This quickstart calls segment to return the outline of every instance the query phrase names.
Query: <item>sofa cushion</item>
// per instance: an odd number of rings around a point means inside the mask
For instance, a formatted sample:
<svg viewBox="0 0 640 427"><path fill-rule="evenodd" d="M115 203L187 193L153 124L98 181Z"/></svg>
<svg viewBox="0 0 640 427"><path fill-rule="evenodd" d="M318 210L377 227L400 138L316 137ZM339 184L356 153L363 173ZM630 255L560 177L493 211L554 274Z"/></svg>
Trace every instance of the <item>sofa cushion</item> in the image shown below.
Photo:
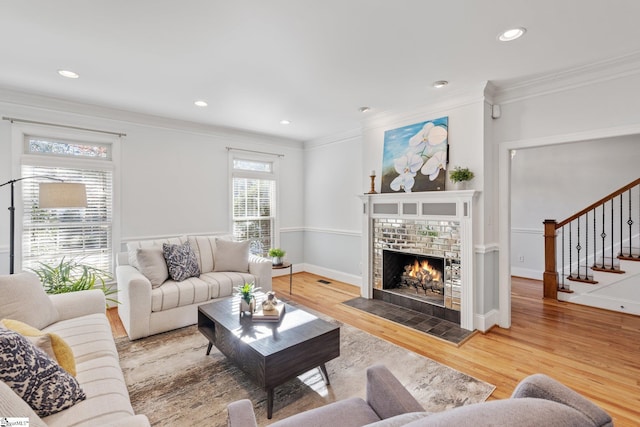
<svg viewBox="0 0 640 427"><path fill-rule="evenodd" d="M43 332L22 322L10 319L3 319L0 324L7 328L19 333L34 342L31 338L38 339L45 338L45 347L48 341L52 354L52 356L61 367L74 376L76 375L76 367L74 355L70 346L58 335L54 333ZM41 348L40 345L36 344L37 347Z"/></svg>
<svg viewBox="0 0 640 427"><path fill-rule="evenodd" d="M0 328L0 379L9 385L24 401L28 403L39 416L43 417L63 410L86 398L86 395L75 378L64 370L52 359L32 345L26 338L14 331Z"/></svg>
<svg viewBox="0 0 640 427"><path fill-rule="evenodd" d="M223 239L217 238L216 241L215 263L214 270L216 272L226 271L243 272L249 272L249 251L250 241L246 240L241 242L228 241Z"/></svg>
<svg viewBox="0 0 640 427"><path fill-rule="evenodd" d="M244 283L256 281L256 277L248 273L228 272L211 272L202 274L198 277L189 278L181 282L177 282L173 280L168 280L161 286L151 291L152 304L151 309L152 312L157 312L183 306L206 302L212 299L226 297L232 295L234 287L243 285Z"/></svg>
<svg viewBox="0 0 640 427"><path fill-rule="evenodd" d="M17 274L0 276L0 293L3 297L3 301L0 307L0 318L15 319L23 322L36 328L41 329L57 321L59 316L57 311L44 289L37 275L27 272Z"/></svg>
<svg viewBox="0 0 640 427"><path fill-rule="evenodd" d="M86 399L66 410L44 418L45 422L50 426L60 426L89 427L115 424L118 419L131 417L135 414L131 405L126 385L117 356L100 356L77 364L78 373L77 378L86 395Z"/></svg>
<svg viewBox="0 0 640 427"><path fill-rule="evenodd" d="M140 266L137 260L137 248L148 248L155 247L162 248L163 243L174 244L180 244L186 242L186 237L179 236L181 237L177 237L162 239L155 239L135 241L131 241L127 243L127 247L128 263L132 266L139 270L140 270Z"/></svg>
<svg viewBox="0 0 640 427"><path fill-rule="evenodd" d="M201 274L210 272L214 270L214 257L216 250L216 236L189 236L188 240L196 255Z"/></svg>
<svg viewBox="0 0 640 427"><path fill-rule="evenodd" d="M486 427L516 425L522 427L556 426L569 427L580 427L599 426L580 412L566 405L542 399L530 398L513 399L497 400L458 407L450 410L432 414L425 418L408 423L405 427L442 427L446 426L467 427Z"/></svg>
<svg viewBox="0 0 640 427"><path fill-rule="evenodd" d="M163 244L163 252L167 265L170 277L177 282L182 281L190 277L196 277L200 275L200 271L195 254L188 241L180 245L174 244Z"/></svg>
<svg viewBox="0 0 640 427"><path fill-rule="evenodd" d="M327 405L294 415L290 417L276 422L270 425L270 427L322 427L329 426L352 427L361 426L381 420L371 408L362 398L350 398L331 403Z"/></svg>
<svg viewBox="0 0 640 427"><path fill-rule="evenodd" d="M166 261L161 247L154 247L150 248L136 248L136 258L139 265L139 270L144 276L148 278L151 283L152 287L157 287L161 285L169 278L169 273Z"/></svg>
<svg viewBox="0 0 640 427"><path fill-rule="evenodd" d="M411 412L398 415L369 424L362 427L401 427L413 421L427 417L432 413L426 412Z"/></svg>
<svg viewBox="0 0 640 427"><path fill-rule="evenodd" d="M74 354L77 368L82 363L89 360L106 356L112 357L117 359L118 356L109 322L105 314L100 313L96 313L58 322L48 327L43 331L55 333L62 337L71 348Z"/></svg>

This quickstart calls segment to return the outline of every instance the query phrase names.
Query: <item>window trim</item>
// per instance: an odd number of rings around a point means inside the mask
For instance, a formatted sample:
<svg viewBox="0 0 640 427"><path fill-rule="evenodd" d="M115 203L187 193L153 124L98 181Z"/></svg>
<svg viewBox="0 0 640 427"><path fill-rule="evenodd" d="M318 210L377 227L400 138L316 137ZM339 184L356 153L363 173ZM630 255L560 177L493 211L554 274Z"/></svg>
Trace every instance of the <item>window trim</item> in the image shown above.
<svg viewBox="0 0 640 427"><path fill-rule="evenodd" d="M233 235L234 224L233 205L233 180L235 177L259 179L267 179L275 181L275 198L274 207L275 213L274 218L272 247L280 247L280 155L258 154L249 152L228 150L228 183L227 187L228 191L228 213L229 217L228 226L229 232ZM265 162L266 161L272 163L272 172L251 171L234 169L234 160L241 160Z"/></svg>
<svg viewBox="0 0 640 427"><path fill-rule="evenodd" d="M120 162L122 137L115 135L43 125L12 122L11 127L11 177L15 179L21 177L21 168L24 163L39 166L67 166L74 165L79 168L91 168L112 171L113 189L112 201L113 207L111 256L113 261L121 248L121 193ZM95 159L83 157L31 154L26 152L25 145L27 136L75 142L83 142L99 144L106 144L111 146L111 159ZM22 245L24 213L22 185L15 185L15 258L14 263L16 271L22 271Z"/></svg>

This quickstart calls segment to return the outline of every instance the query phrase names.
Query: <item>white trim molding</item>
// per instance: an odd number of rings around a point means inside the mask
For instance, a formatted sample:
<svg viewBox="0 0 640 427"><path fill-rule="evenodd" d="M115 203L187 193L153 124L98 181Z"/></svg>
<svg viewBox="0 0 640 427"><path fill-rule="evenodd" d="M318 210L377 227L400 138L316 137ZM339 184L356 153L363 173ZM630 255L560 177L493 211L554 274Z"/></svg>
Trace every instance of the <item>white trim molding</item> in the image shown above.
<svg viewBox="0 0 640 427"><path fill-rule="evenodd" d="M356 286L361 289L362 285L362 277L323 267L306 263L308 264L304 264L304 271L317 275L333 279L342 282Z"/></svg>

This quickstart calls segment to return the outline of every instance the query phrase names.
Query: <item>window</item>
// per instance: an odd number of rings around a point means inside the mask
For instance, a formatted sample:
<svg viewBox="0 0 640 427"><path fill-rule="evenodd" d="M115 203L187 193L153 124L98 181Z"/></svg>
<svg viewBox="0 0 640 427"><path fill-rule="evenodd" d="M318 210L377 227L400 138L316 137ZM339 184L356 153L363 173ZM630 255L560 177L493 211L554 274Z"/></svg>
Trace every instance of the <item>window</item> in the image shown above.
<svg viewBox="0 0 640 427"><path fill-rule="evenodd" d="M25 154L22 158L21 177L44 176L40 179L30 179L21 181L23 213L22 226L22 268L36 267L41 262L49 264L59 262L62 257L82 259L82 262L107 271L113 272L113 224L113 181L112 148L109 144L67 141L38 137L26 136L24 148ZM69 182L83 183L86 187L88 208L80 209L38 209L39 183L53 181L43 177L51 177Z"/></svg>
<svg viewBox="0 0 640 427"><path fill-rule="evenodd" d="M275 171L275 160L269 161L246 158L232 157L232 209L233 235L236 240L251 240L251 252L257 255L266 256L269 249L275 246L276 226L276 193L277 181Z"/></svg>

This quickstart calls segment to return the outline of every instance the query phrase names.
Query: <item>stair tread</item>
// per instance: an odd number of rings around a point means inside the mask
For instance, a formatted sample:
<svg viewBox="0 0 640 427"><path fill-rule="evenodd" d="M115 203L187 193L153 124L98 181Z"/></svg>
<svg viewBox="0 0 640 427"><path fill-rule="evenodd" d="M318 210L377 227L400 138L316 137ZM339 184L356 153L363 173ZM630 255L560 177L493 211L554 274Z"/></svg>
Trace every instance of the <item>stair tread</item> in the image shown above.
<svg viewBox="0 0 640 427"><path fill-rule="evenodd" d="M598 271L602 272L620 274L624 274L625 272L626 271L620 269L619 265L611 267L611 265L595 265L590 268L594 271Z"/></svg>

